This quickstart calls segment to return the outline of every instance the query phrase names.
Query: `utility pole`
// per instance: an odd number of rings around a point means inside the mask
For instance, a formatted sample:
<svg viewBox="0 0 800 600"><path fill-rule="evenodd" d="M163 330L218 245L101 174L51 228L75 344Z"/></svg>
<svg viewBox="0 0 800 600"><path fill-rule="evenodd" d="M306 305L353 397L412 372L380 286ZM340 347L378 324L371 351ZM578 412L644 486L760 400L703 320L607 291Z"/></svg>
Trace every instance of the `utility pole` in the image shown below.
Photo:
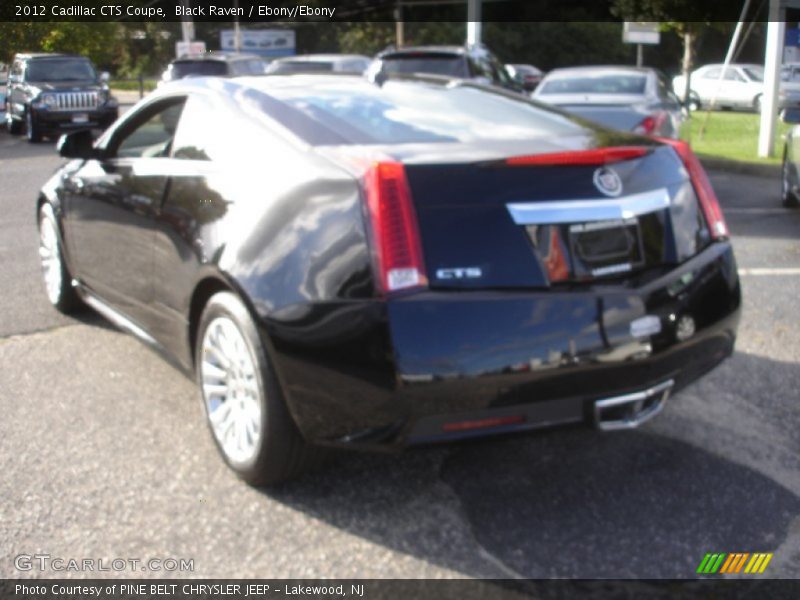
<svg viewBox="0 0 800 600"><path fill-rule="evenodd" d="M234 40L235 52L238 53L241 51L241 34L238 13L239 4L238 0L234 0L235 15L234 20Z"/></svg>
<svg viewBox="0 0 800 600"><path fill-rule="evenodd" d="M396 6L394 13L395 20L396 24L396 40L395 44L397 48L401 47L405 44L404 37L404 28L403 15L402 0L398 0Z"/></svg>
<svg viewBox="0 0 800 600"><path fill-rule="evenodd" d="M181 22L182 38L182 42L188 43L194 40L195 35L193 19L189 10L185 10L183 14ZM182 3L185 8L190 9L191 7L191 0L182 0Z"/></svg>
<svg viewBox="0 0 800 600"><path fill-rule="evenodd" d="M481 0L467 0L467 45L476 45L481 43L482 30L481 13Z"/></svg>

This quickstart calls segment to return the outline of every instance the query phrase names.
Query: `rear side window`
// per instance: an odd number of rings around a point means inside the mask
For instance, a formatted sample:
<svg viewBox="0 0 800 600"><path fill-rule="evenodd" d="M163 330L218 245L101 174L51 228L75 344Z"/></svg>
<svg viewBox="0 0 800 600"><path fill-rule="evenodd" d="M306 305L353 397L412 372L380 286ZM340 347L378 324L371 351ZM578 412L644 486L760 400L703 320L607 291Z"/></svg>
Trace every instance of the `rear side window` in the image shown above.
<svg viewBox="0 0 800 600"><path fill-rule="evenodd" d="M112 142L113 152L117 158L162 158L168 156L183 108L185 98L164 100L142 114L137 120L126 127Z"/></svg>
<svg viewBox="0 0 800 600"><path fill-rule="evenodd" d="M313 88L286 87L270 90L280 106L289 107L303 119L272 115L276 119L312 145L321 145L320 139L331 138L345 144L460 143L487 140L523 140L545 136L563 136L581 133L583 129L561 114L538 106L521 97L517 98L471 86L438 86L390 80L382 86L349 83L318 85ZM277 113L272 100L266 97L261 106L270 113ZM314 122L315 135L309 133L309 122ZM326 137L318 132L328 132Z"/></svg>
<svg viewBox="0 0 800 600"><path fill-rule="evenodd" d="M222 61L176 61L172 67L172 79L178 79L189 76L223 76L227 75L227 64Z"/></svg>
<svg viewBox="0 0 800 600"><path fill-rule="evenodd" d="M468 78L470 75L464 58L458 55L424 54L420 53L411 55L392 55L382 59L383 71L387 73L421 73L463 78Z"/></svg>
<svg viewBox="0 0 800 600"><path fill-rule="evenodd" d="M565 77L546 81L538 93L543 94L578 94L582 93L599 94L623 94L640 95L645 93L646 83L646 77L642 75L616 74L597 76L585 76Z"/></svg>

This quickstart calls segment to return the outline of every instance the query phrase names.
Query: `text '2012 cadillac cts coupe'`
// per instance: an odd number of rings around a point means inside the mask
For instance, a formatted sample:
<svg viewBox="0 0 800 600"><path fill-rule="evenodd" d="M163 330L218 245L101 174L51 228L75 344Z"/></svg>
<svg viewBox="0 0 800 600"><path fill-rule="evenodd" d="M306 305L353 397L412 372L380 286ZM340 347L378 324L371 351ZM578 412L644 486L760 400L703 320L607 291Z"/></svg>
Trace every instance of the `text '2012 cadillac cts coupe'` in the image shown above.
<svg viewBox="0 0 800 600"><path fill-rule="evenodd" d="M391 448L575 422L593 423L601 429L632 428L659 412L670 394L715 366L732 352L739 318L740 289L734 257L717 199L699 162L687 146L605 130L506 91L435 77L403 77L374 82L356 76L297 75L247 79L194 79L165 86L141 102L94 143L87 132L62 137L59 151L71 159L42 189L37 205L44 276L49 300L64 311L83 301L195 372L212 434L228 465L251 484L272 483L298 475L320 446Z"/></svg>

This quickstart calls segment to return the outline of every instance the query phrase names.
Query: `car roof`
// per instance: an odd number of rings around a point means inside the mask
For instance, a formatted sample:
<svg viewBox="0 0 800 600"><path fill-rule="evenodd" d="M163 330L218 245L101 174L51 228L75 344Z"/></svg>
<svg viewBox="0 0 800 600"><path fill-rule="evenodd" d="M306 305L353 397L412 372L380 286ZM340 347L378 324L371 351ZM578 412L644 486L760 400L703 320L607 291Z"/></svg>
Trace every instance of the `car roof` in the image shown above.
<svg viewBox="0 0 800 600"><path fill-rule="evenodd" d="M304 55L288 56L275 59L273 63L300 62L327 61L331 62L347 60L370 60L370 58L366 56L357 54L306 54Z"/></svg>
<svg viewBox="0 0 800 600"><path fill-rule="evenodd" d="M549 80L558 79L590 74L632 74L651 75L657 73L654 69L646 67L638 67L623 65L600 65L596 66L591 66L571 67L555 69L549 72L545 77Z"/></svg>
<svg viewBox="0 0 800 600"><path fill-rule="evenodd" d="M296 90L300 91L321 90L329 86L338 90L342 89L343 85L356 89L374 89L376 85L361 74L333 72L300 72L288 74L276 74L269 77L245 76L231 78L209 77L200 77L186 78L170 82L158 88L147 97L154 99L163 96L208 91L228 96L244 89L253 90L269 95L272 90ZM413 85L433 85L444 88L454 84L466 86L475 85L462 79L438 75L420 74L391 74L388 79L393 83L405 83Z"/></svg>
<svg viewBox="0 0 800 600"><path fill-rule="evenodd" d="M469 49L463 46L449 45L429 45L425 46L405 46L398 48L386 50L378 55L382 57L396 55L419 53L454 54L459 55L463 55L467 53Z"/></svg>
<svg viewBox="0 0 800 600"><path fill-rule="evenodd" d="M732 68L763 68L763 64L753 63L730 63L728 66ZM723 67L724 63L711 63L698 68L698 70L703 69L710 68Z"/></svg>
<svg viewBox="0 0 800 600"><path fill-rule="evenodd" d="M239 53L211 52L196 56L189 56L181 57L172 61L173 63L178 62L194 62L211 61L228 62L238 60L253 60L251 59L262 60L259 56L253 54Z"/></svg>
<svg viewBox="0 0 800 600"><path fill-rule="evenodd" d="M33 52L31 53L18 53L15 55L15 59L20 59L24 60L46 58L77 58L89 60L88 58L77 54L57 53L51 53Z"/></svg>

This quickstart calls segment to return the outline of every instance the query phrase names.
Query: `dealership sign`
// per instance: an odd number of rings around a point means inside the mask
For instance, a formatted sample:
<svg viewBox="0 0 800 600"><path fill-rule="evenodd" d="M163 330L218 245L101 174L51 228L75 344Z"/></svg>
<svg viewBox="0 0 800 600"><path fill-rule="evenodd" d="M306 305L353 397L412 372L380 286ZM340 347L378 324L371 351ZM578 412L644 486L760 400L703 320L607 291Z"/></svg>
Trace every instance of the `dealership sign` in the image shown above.
<svg viewBox="0 0 800 600"><path fill-rule="evenodd" d="M240 30L239 34L240 38L239 51L259 55L265 57L277 57L295 55L295 31L286 29L259 29L257 30ZM222 51L236 51L235 30L222 30L220 34L220 46Z"/></svg>
<svg viewBox="0 0 800 600"><path fill-rule="evenodd" d="M660 44L659 22L625 22L623 29L623 42L627 43L644 44Z"/></svg>

